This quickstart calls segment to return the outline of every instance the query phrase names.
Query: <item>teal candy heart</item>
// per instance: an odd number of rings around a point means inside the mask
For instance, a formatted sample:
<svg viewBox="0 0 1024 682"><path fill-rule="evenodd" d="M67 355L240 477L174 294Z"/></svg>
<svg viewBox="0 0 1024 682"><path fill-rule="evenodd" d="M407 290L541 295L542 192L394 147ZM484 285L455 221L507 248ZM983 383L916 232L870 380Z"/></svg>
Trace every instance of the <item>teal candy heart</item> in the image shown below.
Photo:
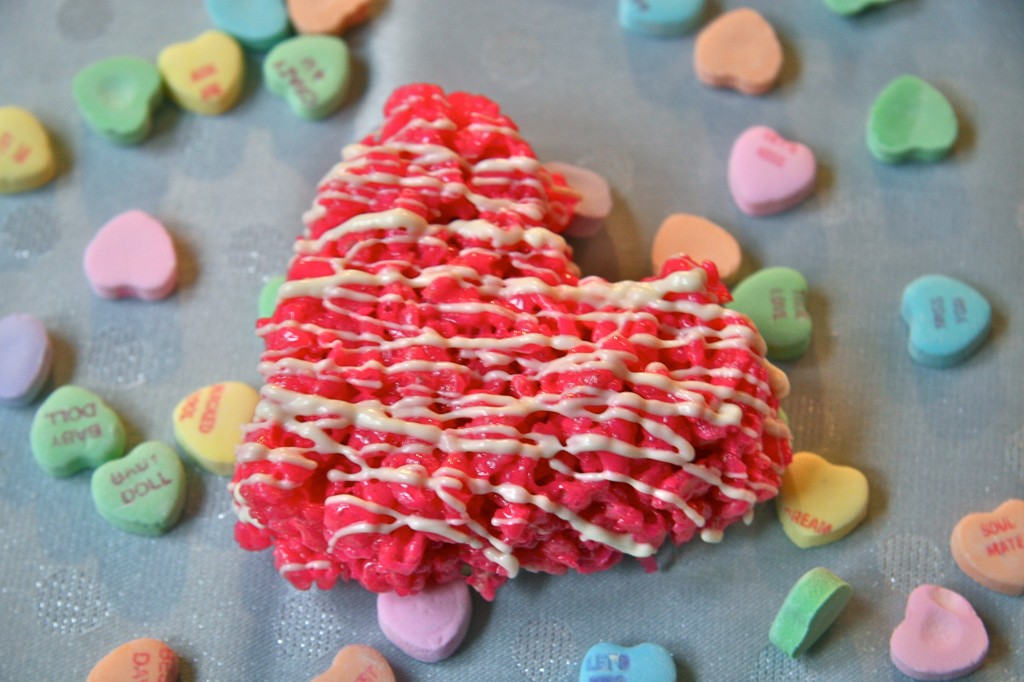
<svg viewBox="0 0 1024 682"><path fill-rule="evenodd" d="M267 50L288 36L290 29L288 14L283 0L205 0L206 11L215 27L231 36L248 48L255 50Z"/></svg>
<svg viewBox="0 0 1024 682"><path fill-rule="evenodd" d="M892 0L824 0L827 7L838 14L847 15L851 15L859 13L870 7L877 5L883 5L894 1Z"/></svg>
<svg viewBox="0 0 1024 682"><path fill-rule="evenodd" d="M646 643L627 648L613 643L602 642L591 647L586 654L580 668L579 682L675 682L677 677L675 664L670 653L664 648L656 644Z"/></svg>
<svg viewBox="0 0 1024 682"><path fill-rule="evenodd" d="M144 59L128 56L108 58L92 64L79 71L72 82L73 95L80 112L91 128L99 134L119 144L135 144L144 139L151 131L153 113L162 100L163 94L162 78L156 66Z"/></svg>
<svg viewBox="0 0 1024 682"><path fill-rule="evenodd" d="M180 458L169 446L153 441L140 444L124 457L106 463L94 471L91 481L91 490L94 503L101 516L114 526L133 534L149 536L161 535L176 523L184 506L186 487L186 473Z"/></svg>
<svg viewBox="0 0 1024 682"><path fill-rule="evenodd" d="M867 129L867 143L870 151L875 158L883 162L894 163L910 160L934 161L944 157L954 145L958 134L958 124L953 108L944 95L927 82L913 75L903 75L891 82L877 97L870 111Z"/></svg>
<svg viewBox="0 0 1024 682"><path fill-rule="evenodd" d="M695 28L701 17L705 7L705 0L619 0L619 21L624 28L636 32L659 36L673 36L683 34Z"/></svg>
<svg viewBox="0 0 1024 682"><path fill-rule="evenodd" d="M281 42L267 56L263 65L264 81L271 92L284 98L298 115L310 119L320 119L334 112L341 105L348 87L350 76L350 62L348 49L344 41L336 37L323 35L303 35Z"/></svg>
<svg viewBox="0 0 1024 682"><path fill-rule="evenodd" d="M767 356L773 360L785 361L798 359L808 350L812 334L812 321L805 304L808 285L803 275L794 269L783 267L773 267L756 272L745 280L732 292L733 301L726 306L750 317L766 342L768 349Z"/></svg>
<svg viewBox="0 0 1024 682"><path fill-rule="evenodd" d="M990 330L992 313L990 304L979 292L961 281L943 275L928 275L915 280L904 289L900 314L910 328L908 349L912 359L919 364L932 367L947 367L961 362L974 353L986 339Z"/></svg>
<svg viewBox="0 0 1024 682"><path fill-rule="evenodd" d="M31 429L30 438L32 452L40 467L54 477L67 477L87 468L96 467L123 454L125 445L125 430L118 415L95 394L83 388L68 385L61 387L47 398L36 412Z"/></svg>

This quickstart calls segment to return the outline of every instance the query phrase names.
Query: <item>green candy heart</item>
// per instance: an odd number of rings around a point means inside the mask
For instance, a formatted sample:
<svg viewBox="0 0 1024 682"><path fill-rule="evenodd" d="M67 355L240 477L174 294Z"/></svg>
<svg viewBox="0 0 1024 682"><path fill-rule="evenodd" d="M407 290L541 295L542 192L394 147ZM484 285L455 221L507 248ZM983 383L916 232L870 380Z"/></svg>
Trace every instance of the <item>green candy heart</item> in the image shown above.
<svg viewBox="0 0 1024 682"><path fill-rule="evenodd" d="M94 63L78 72L73 81L73 96L82 115L93 130L117 144L135 144L144 139L151 131L153 113L162 100L163 94L162 78L156 66L144 59L128 56L110 58Z"/></svg>
<svg viewBox="0 0 1024 682"><path fill-rule="evenodd" d="M822 636L845 608L852 595L852 586L827 569L819 567L810 570L799 579L787 596L770 629L769 639L773 644L793 658L800 656Z"/></svg>
<svg viewBox="0 0 1024 682"><path fill-rule="evenodd" d="M806 351L811 341L812 322L805 305L806 294L808 287L806 280L798 271L785 267L774 267L759 271L742 282L733 293L733 301L727 306L750 317L767 343L769 359L782 361L799 359Z"/></svg>
<svg viewBox="0 0 1024 682"><path fill-rule="evenodd" d="M36 412L30 432L31 449L36 460L42 469L54 477L68 477L86 468L94 468L123 454L125 446L125 430L118 415L95 394L83 388L69 385L62 387L50 395Z"/></svg>
<svg viewBox="0 0 1024 682"><path fill-rule="evenodd" d="M870 111L867 128L867 144L872 155L881 162L894 163L910 160L934 161L944 157L952 148L958 134L958 124L953 108L944 95L927 82L913 75L903 75L892 81L877 97Z"/></svg>
<svg viewBox="0 0 1024 682"><path fill-rule="evenodd" d="M259 317L264 318L272 316L276 308L278 291L285 281L285 276L279 275L273 277L267 281L261 290L259 297L258 306Z"/></svg>
<svg viewBox="0 0 1024 682"><path fill-rule="evenodd" d="M139 445L123 458L108 462L93 472L91 483L93 501L100 515L117 528L136 535L155 536L163 534L177 522L184 506L186 487L186 474L181 460L172 448L160 442L150 441Z"/></svg>
<svg viewBox="0 0 1024 682"><path fill-rule="evenodd" d="M346 93L350 78L350 60L347 46L340 38L324 35L303 35L281 42L267 55L263 67L264 80L271 92L284 98L298 115L308 119L320 119L332 113L340 107Z"/></svg>
<svg viewBox="0 0 1024 682"><path fill-rule="evenodd" d="M843 15L851 15L859 13L872 6L887 4L894 0L824 0L825 5L834 12Z"/></svg>

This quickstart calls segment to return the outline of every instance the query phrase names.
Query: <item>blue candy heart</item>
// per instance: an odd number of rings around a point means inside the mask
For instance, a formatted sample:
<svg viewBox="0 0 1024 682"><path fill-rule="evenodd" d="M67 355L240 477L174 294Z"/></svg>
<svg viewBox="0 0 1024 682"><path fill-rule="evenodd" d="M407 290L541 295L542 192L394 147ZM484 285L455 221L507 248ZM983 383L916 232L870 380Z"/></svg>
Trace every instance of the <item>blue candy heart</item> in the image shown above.
<svg viewBox="0 0 1024 682"><path fill-rule="evenodd" d="M987 337L991 324L991 305L979 292L961 281L943 275L927 275L916 280L906 287L903 294L901 312L903 318L910 328L908 349L913 361L926 366L945 367L957 364L973 354Z"/></svg>
<svg viewBox="0 0 1024 682"><path fill-rule="evenodd" d="M585 656L580 669L579 682L675 682L677 678L675 665L671 655L667 650L657 644L647 643L628 648L612 643L602 642L591 647Z"/></svg>
<svg viewBox="0 0 1024 682"><path fill-rule="evenodd" d="M248 48L255 50L267 50L288 36L290 29L287 11L283 0L205 0L207 14L216 28L230 35Z"/></svg>
<svg viewBox="0 0 1024 682"><path fill-rule="evenodd" d="M668 36L681 35L695 28L701 17L704 10L705 0L619 0L619 20L621 25L628 30L660 36Z"/></svg>

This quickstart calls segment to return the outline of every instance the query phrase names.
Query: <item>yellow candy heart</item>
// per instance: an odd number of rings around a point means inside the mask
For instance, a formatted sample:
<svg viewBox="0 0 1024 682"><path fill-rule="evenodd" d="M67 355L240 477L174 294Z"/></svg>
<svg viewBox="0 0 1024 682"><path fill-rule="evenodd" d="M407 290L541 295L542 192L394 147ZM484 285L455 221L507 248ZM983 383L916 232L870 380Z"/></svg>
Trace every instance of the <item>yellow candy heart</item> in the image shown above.
<svg viewBox="0 0 1024 682"><path fill-rule="evenodd" d="M785 534L799 547L804 548L819 546L839 540L853 530L866 516L869 492L868 483L863 473L852 467L834 465L818 455L808 452L798 452L784 475L779 495L776 499L776 509Z"/></svg>
<svg viewBox="0 0 1024 682"><path fill-rule="evenodd" d="M0 107L0 193L15 193L34 189L50 181L55 175L56 165L48 134L43 126L33 114L19 107Z"/></svg>
<svg viewBox="0 0 1024 682"><path fill-rule="evenodd" d="M199 389L182 400L174 409L173 418L175 436L180 447L201 466L216 475L228 476L233 473L235 461L235 448L243 441L242 427L252 420L259 398L257 391L245 384L237 382L223 382Z"/></svg>
<svg viewBox="0 0 1024 682"><path fill-rule="evenodd" d="M225 112L235 104L241 92L244 76L244 62L242 50L236 41L225 33L211 29L189 42L175 44L163 49L158 58L158 67L175 101L182 107L200 114L215 115Z"/></svg>

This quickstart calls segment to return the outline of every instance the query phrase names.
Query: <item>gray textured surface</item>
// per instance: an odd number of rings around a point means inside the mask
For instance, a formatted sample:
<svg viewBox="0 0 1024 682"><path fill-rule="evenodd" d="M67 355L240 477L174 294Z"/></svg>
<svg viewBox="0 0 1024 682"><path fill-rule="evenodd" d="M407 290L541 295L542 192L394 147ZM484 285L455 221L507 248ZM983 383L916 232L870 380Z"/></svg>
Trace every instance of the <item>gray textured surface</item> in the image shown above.
<svg viewBox="0 0 1024 682"><path fill-rule="evenodd" d="M692 37L655 40L620 31L612 0L392 0L369 25L349 36L358 67L356 87L342 111L322 123L301 121L260 86L253 56L243 101L224 117L204 118L164 105L152 138L138 148L117 148L87 131L71 101L70 82L78 67L103 57L128 53L154 59L160 48L210 28L200 3L133 3L120 0L0 0L0 102L32 109L52 132L62 160L59 179L39 191L0 200L0 312L29 311L44 319L57 341L56 382L82 384L102 394L127 420L130 440L171 439L170 410L192 389L226 378L256 383L255 299L262 281L283 269L316 180L332 165L341 146L375 126L385 96L397 85L420 79L487 94L501 103L544 159L576 162L602 172L612 182L618 203L606 231L576 247L584 272L619 279L646 276L648 247L662 218L675 210L705 215L733 231L743 245L747 267L790 264L808 276L816 332L809 355L787 366L794 388L785 405L795 429L795 446L865 470L873 487L869 519L849 538L821 549L799 550L784 537L771 508L762 508L751 527L731 529L722 544L683 546L651 577L630 560L600 576L524 577L505 587L491 606L477 601L471 637L454 659L432 666L411 661L386 642L376 627L373 596L352 585L327 593L297 593L274 573L270 556L236 549L224 480L192 470L185 520L158 540L128 536L108 527L91 506L87 474L56 482L37 469L27 448L32 409L0 409L0 682L81 680L104 652L135 636L163 637L186 659L184 681L308 680L345 644L362 641L382 649L404 681L573 680L583 651L598 640L661 642L675 655L682 680L903 680L888 659L888 638L914 585L932 581L958 590L974 604L992 636L992 650L977 680L1024 681L1024 611L1020 600L987 591L962 575L948 553L948 534L960 516L1024 494L1024 331L1024 128L1024 6L1016 0L904 0L854 19L832 15L818 0L752 0L783 36L787 63L780 88L758 100L701 86L692 72ZM136 206L157 215L173 231L183 263L181 290L160 304L99 301L89 293L79 266L83 249L99 224ZM897 304L904 284L930 271L960 277L990 297L997 315L992 339L976 356L954 370L927 370L910 363ZM951 159L931 166L887 167L872 161L862 138L872 97L893 77L906 72L922 75L950 97L964 129ZM759 122L810 145L824 170L815 196L792 212L763 220L741 215L727 193L724 163L735 135ZM855 598L825 639L800 661L791 661L767 643L768 625L793 582L817 564L828 567L854 585ZM738 0L711 2L714 13L740 6Z"/></svg>

